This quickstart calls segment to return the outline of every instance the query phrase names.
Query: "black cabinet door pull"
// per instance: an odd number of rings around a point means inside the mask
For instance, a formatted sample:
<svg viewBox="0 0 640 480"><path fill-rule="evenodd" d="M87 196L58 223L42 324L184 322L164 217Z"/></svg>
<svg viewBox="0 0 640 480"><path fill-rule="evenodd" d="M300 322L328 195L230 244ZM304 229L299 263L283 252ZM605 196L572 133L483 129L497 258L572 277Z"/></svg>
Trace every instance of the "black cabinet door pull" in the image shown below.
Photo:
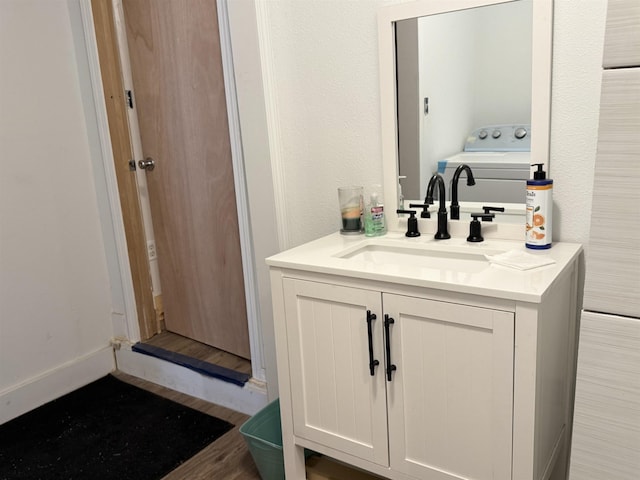
<svg viewBox="0 0 640 480"><path fill-rule="evenodd" d="M385 313L384 327L385 331L386 358L387 365L386 369L387 379L390 383L392 380L392 372L397 369L396 365L392 364L391 360L390 335L390 325L394 324L395 320L391 317Z"/></svg>
<svg viewBox="0 0 640 480"><path fill-rule="evenodd" d="M375 375L375 367L379 365L379 361L374 358L373 348L372 327L372 321L377 319L376 314L371 313L371 311L367 309L367 321L368 343L369 363L370 375L373 376Z"/></svg>

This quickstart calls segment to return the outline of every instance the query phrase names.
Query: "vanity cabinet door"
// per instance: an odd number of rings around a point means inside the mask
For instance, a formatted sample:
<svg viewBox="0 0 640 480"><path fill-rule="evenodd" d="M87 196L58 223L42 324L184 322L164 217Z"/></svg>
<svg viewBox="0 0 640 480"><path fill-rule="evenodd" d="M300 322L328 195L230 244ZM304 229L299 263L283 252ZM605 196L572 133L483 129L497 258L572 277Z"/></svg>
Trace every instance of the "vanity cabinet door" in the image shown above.
<svg viewBox="0 0 640 480"><path fill-rule="evenodd" d="M382 315L380 292L284 278L285 309L294 431L295 435L381 465L388 466L388 456L385 385L383 372ZM378 318L371 321L373 356L380 364L371 376L367 316L368 310Z"/></svg>
<svg viewBox="0 0 640 480"><path fill-rule="evenodd" d="M390 294L383 294L383 310L395 320L389 329L391 362L396 365L391 381L387 384L389 427L390 464L391 468L422 479L447 479L502 480L511 479L513 392L514 313Z"/></svg>

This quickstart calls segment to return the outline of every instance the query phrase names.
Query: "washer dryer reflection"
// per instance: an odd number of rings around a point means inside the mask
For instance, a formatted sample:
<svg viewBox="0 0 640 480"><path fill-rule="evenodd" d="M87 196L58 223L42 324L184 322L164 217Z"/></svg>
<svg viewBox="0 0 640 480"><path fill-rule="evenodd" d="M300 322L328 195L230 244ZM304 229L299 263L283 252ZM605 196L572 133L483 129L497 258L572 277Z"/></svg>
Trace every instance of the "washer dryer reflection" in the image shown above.
<svg viewBox="0 0 640 480"><path fill-rule="evenodd" d="M458 186L458 201L490 203L497 206L507 203L521 203L525 201L526 181L530 176L531 125L521 125L495 125L478 128L467 137L463 151L438 162L438 171L443 177L447 186L447 200L451 200L451 187L454 172L459 165L466 164L471 168L476 184L472 187Z"/></svg>

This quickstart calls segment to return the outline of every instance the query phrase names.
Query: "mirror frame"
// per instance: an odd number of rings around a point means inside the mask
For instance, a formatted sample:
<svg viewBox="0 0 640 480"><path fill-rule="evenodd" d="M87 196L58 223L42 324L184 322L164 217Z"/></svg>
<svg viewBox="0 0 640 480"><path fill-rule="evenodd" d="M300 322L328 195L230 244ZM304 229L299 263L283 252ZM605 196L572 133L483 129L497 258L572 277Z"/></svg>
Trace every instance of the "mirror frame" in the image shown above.
<svg viewBox="0 0 640 480"><path fill-rule="evenodd" d="M395 76L395 21L408 19L484 6L508 3L519 0L418 0L410 2L396 4L381 8L378 13L378 36L380 79L382 153L384 194L388 229L395 231L406 229L406 220L399 217L396 213L398 206L398 155L396 109L397 96ZM553 15L553 1L532 1L532 86L531 125L536 137L532 137L531 150L531 163L542 163L549 175L549 161L551 93L552 41ZM524 218L522 225L505 225L500 227L506 237L523 238ZM434 219L419 219L420 223L425 223L433 228ZM464 223L465 232L467 228L466 222L450 221L450 225Z"/></svg>

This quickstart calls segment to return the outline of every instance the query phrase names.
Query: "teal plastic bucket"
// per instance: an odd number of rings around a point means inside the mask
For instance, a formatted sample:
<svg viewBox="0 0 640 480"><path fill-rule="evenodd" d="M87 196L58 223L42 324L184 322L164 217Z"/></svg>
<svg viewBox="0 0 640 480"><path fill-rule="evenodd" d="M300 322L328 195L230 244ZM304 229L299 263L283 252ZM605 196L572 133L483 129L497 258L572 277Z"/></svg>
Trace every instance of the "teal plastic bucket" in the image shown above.
<svg viewBox="0 0 640 480"><path fill-rule="evenodd" d="M281 427L280 416L279 399L276 399L245 422L239 429L245 440L258 469L260 475L263 480L285 480Z"/></svg>
<svg viewBox="0 0 640 480"><path fill-rule="evenodd" d="M285 480L281 422L279 400L276 399L246 421L239 429L245 440L256 465L262 480ZM315 453L309 450L304 451L307 458Z"/></svg>

